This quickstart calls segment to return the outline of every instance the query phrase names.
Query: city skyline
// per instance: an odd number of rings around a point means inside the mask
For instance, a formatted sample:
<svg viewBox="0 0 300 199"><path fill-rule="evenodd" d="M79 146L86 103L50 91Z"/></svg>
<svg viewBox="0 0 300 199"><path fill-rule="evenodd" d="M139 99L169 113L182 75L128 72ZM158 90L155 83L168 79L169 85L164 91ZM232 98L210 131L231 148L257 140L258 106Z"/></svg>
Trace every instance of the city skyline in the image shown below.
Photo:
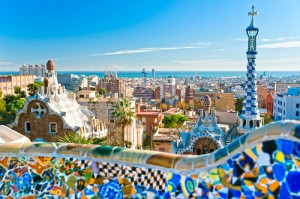
<svg viewBox="0 0 300 199"><path fill-rule="evenodd" d="M33 0L28 2L19 1L17 5L11 2L0 2L0 69L4 71L16 71L24 64L45 64L48 59L54 59L59 71L103 71L113 65L120 71L138 71L145 67L147 71L153 69L163 71L245 71L247 62L245 53L247 46L247 36L245 30L251 19L247 14L253 4L259 13L256 19L256 23L260 30L258 37L258 45L259 59L257 59L257 70L276 71L287 70L296 71L299 66L300 40L299 27L295 26L300 18L297 8L300 6L300 2L295 0L274 2L269 0L263 2L256 0L236 3L232 1L224 2L220 0L207 2L193 1L133 1L87 2L79 3L68 1L63 2L55 1L46 1L42 3Z"/></svg>

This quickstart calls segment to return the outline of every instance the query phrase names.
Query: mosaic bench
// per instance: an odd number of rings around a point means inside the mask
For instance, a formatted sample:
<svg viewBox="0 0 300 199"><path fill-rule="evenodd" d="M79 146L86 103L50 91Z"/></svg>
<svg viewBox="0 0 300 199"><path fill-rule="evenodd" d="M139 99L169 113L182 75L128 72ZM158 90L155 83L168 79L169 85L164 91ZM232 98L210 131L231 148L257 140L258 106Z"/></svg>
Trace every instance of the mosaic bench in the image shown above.
<svg viewBox="0 0 300 199"><path fill-rule="evenodd" d="M38 198L125 198L300 198L300 123L291 121L273 123L265 126L241 137L225 147L208 155L197 156L189 155L178 155L153 151L137 150L107 146L68 144L60 143L24 143L4 144L0 145L0 199L21 198L25 199Z"/></svg>

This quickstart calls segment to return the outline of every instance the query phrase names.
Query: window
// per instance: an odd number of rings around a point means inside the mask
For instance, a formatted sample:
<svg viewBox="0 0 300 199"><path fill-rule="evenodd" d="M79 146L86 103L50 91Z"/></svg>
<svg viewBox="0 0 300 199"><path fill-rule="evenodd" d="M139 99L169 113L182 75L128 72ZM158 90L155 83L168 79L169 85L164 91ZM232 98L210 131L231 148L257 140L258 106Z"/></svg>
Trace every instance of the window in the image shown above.
<svg viewBox="0 0 300 199"><path fill-rule="evenodd" d="M296 108L299 108L299 103L297 103L296 106Z"/></svg>
<svg viewBox="0 0 300 199"><path fill-rule="evenodd" d="M30 133L31 131L31 123L27 121L25 123L25 132Z"/></svg>
<svg viewBox="0 0 300 199"><path fill-rule="evenodd" d="M299 116L299 111L296 111L296 116Z"/></svg>
<svg viewBox="0 0 300 199"><path fill-rule="evenodd" d="M50 123L49 126L49 133L55 134L56 132L57 134L57 124L55 123Z"/></svg>

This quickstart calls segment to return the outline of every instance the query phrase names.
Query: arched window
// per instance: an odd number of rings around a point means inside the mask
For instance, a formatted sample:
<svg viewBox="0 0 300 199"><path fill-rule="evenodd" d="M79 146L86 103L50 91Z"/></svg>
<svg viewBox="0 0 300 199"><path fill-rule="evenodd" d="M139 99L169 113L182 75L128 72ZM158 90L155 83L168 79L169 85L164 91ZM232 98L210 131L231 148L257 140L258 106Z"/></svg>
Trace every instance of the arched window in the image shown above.
<svg viewBox="0 0 300 199"><path fill-rule="evenodd" d="M260 127L260 122L261 121L257 120L257 127Z"/></svg>
<svg viewBox="0 0 300 199"><path fill-rule="evenodd" d="M57 133L57 124L53 122L49 124L49 132L50 134L54 134Z"/></svg>
<svg viewBox="0 0 300 199"><path fill-rule="evenodd" d="M253 129L253 123L252 119L249 123L251 129L252 127Z"/></svg>
<svg viewBox="0 0 300 199"><path fill-rule="evenodd" d="M24 128L26 133L30 133L31 131L31 123L28 121L27 120L24 124Z"/></svg>

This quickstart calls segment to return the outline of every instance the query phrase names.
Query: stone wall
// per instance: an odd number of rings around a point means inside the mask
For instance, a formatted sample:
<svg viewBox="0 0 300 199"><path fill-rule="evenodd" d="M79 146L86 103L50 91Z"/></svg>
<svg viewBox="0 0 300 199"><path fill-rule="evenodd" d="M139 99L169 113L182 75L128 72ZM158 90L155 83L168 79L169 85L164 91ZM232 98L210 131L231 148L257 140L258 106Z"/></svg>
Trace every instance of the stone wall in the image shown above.
<svg viewBox="0 0 300 199"><path fill-rule="evenodd" d="M170 154L161 152L136 150L106 146L68 144L54 143L32 143L4 144L0 145L0 198L7 196L11 198L115 198L245 198L286 198L299 197L300 187L300 123L282 122L265 126L241 137L226 147L204 156L181 155Z"/></svg>

